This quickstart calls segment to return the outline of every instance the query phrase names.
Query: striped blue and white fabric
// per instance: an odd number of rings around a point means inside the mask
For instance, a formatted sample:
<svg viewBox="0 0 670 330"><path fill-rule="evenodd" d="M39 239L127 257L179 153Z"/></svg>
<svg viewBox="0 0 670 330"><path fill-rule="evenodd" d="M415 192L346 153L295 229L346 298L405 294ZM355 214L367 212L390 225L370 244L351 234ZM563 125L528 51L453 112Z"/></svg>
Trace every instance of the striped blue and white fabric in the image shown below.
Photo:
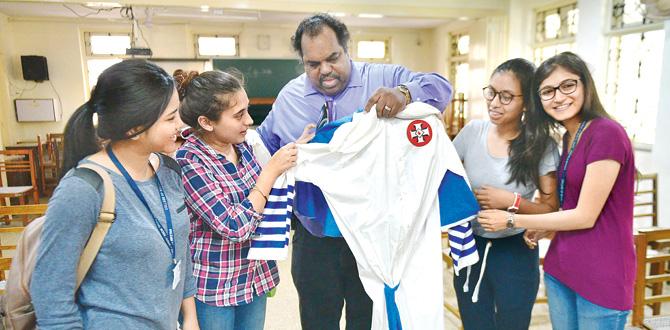
<svg viewBox="0 0 670 330"><path fill-rule="evenodd" d="M453 261L454 270L457 276L459 275L459 271L464 268L476 264L479 260L479 258L475 244L471 223L470 221L454 226L448 229L449 247L449 254Z"/></svg>
<svg viewBox="0 0 670 330"><path fill-rule="evenodd" d="M278 178L273 185L263 212L263 218L253 234L251 244L247 258L251 260L285 260L288 254L288 245L290 240L291 216L293 209L294 187L294 170L291 169Z"/></svg>

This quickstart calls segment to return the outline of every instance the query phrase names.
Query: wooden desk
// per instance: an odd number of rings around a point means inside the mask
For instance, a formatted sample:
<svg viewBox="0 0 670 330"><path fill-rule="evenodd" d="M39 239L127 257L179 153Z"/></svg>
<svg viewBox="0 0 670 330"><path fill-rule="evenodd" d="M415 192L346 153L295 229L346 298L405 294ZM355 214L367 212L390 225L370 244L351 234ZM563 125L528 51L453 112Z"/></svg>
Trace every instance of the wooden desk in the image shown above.
<svg viewBox="0 0 670 330"><path fill-rule="evenodd" d="M43 187L41 187L40 179L40 168L38 150L36 142L35 144L21 144L17 145L5 146L5 149L8 150L29 149L33 152L33 156L35 168L36 181L38 186L38 190L43 194ZM7 173L7 186L31 186L30 173ZM15 201L12 201L12 205L14 205Z"/></svg>

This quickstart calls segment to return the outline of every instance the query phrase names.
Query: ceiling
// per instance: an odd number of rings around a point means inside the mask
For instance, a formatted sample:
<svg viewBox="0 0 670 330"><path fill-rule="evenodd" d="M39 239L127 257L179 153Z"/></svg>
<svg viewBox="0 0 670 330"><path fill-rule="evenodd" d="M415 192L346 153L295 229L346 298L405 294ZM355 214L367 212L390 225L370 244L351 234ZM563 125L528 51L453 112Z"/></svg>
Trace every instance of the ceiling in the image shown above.
<svg viewBox="0 0 670 330"><path fill-rule="evenodd" d="M235 23L294 24L312 13L325 11L340 15L340 19L349 26L370 27L415 28L432 28L452 21L473 19L502 12L501 1L480 0L460 1L444 0L440 1L422 0L401 1L397 0L341 0L337 1L313 0L284 1L278 0L236 1L220 1L136 0L117 1L107 0L124 6L132 5L134 16L144 23L158 22L183 23L197 22L210 23ZM107 8L84 1L27 1L0 1L0 12L10 17L84 20L124 20L120 8ZM359 17L360 14L380 14L382 18L369 18ZM201 6L209 6L208 11L202 11Z"/></svg>

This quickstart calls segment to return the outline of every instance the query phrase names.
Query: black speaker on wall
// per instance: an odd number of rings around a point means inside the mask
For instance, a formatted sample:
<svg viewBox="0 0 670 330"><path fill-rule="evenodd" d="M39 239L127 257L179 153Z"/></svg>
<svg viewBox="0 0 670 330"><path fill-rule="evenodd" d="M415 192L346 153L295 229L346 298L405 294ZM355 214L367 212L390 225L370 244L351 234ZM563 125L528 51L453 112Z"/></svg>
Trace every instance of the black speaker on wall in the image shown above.
<svg viewBox="0 0 670 330"><path fill-rule="evenodd" d="M49 77L46 57L42 56L32 55L21 55L21 60L23 75L23 80L29 80L39 82L46 80L49 80Z"/></svg>

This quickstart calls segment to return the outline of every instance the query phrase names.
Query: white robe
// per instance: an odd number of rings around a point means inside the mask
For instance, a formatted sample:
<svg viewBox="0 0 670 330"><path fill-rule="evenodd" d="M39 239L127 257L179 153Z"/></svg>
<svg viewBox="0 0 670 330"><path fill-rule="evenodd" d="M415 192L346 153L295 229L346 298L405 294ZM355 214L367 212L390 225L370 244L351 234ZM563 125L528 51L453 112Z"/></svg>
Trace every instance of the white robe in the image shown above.
<svg viewBox="0 0 670 330"><path fill-rule="evenodd" d="M468 187L464 169L454 148L445 132L437 109L423 103L412 103L394 119L377 118L375 111L354 114L352 122L343 124L337 129L329 143L312 143L299 146L298 164L295 173L296 180L310 182L321 189L339 229L356 258L361 280L367 293L373 301L372 329L389 329L384 291L385 285L391 288L398 286L394 295L403 329L443 329L443 291L441 245L441 231L466 222L474 217L478 209L477 203ZM453 191L448 191L443 199L438 197L438 190L448 170L463 182ZM461 268L478 260L475 250L474 258L461 260ZM439 203L450 199L450 192L456 201L445 211L446 206Z"/></svg>

